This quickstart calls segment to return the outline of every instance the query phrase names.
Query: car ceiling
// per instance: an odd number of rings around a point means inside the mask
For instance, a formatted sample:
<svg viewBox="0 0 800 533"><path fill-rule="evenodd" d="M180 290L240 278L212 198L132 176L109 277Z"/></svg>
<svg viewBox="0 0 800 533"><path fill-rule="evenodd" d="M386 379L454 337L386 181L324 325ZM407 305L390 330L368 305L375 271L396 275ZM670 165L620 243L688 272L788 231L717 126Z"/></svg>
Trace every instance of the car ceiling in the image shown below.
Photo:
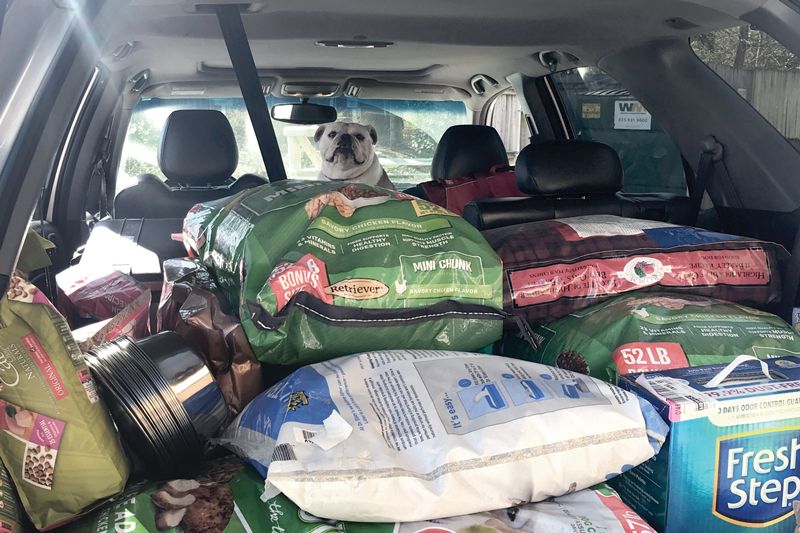
<svg viewBox="0 0 800 533"><path fill-rule="evenodd" d="M472 93L468 80L476 73L488 74L506 85L505 76L517 72L535 76L547 72L538 59L541 51L556 50L574 55L582 65L596 64L606 54L655 39L682 37L736 24L736 18L764 3L757 0L700 0L703 4L668 0L463 0L349 0L333 2L302 0L274 0L254 3L242 16L258 68L282 81L305 80L344 82L351 77L461 88ZM149 68L149 84L234 80L230 64L215 16L193 2L178 0L131 0L115 20L103 49L104 64L112 71L130 75ZM371 49L324 48L314 44L318 40L353 40L362 38L395 42L392 47ZM131 52L123 57L113 57L113 52L126 42L135 43Z"/></svg>

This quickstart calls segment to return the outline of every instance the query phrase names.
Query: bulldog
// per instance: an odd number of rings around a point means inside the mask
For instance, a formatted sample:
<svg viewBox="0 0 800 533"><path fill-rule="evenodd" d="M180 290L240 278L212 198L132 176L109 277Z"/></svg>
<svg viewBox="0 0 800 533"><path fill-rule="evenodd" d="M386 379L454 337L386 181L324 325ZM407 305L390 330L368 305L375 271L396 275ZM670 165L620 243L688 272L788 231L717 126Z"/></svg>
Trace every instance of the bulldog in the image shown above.
<svg viewBox="0 0 800 533"><path fill-rule="evenodd" d="M374 146L377 142L377 133L374 127L353 123L335 122L319 126L314 137L322 159L322 166L318 179L325 181L343 181L351 183L362 183L394 190L394 186L389 179L374 150Z"/></svg>

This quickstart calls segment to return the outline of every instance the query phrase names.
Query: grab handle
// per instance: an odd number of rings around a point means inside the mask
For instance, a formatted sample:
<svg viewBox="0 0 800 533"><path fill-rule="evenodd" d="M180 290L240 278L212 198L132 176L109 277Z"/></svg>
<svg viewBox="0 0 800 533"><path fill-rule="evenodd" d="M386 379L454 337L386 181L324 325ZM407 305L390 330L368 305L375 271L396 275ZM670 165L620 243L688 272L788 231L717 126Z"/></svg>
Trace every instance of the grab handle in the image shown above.
<svg viewBox="0 0 800 533"><path fill-rule="evenodd" d="M767 379L772 380L767 364L762 360L750 355L739 355L704 386L707 388L715 388L720 386L729 376L734 370L742 364L749 361L759 361L761 369Z"/></svg>

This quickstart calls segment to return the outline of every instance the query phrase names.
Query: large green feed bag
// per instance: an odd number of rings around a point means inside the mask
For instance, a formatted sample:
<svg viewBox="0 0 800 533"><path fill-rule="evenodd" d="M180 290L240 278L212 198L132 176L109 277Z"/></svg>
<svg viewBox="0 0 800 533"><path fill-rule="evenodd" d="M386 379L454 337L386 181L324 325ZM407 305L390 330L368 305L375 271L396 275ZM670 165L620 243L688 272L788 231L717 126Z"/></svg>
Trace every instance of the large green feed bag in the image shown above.
<svg viewBox="0 0 800 533"><path fill-rule="evenodd" d="M232 303L238 307L242 325L257 356L264 362L276 364L306 364L360 351L407 348L476 350L499 339L502 331L502 267L500 259L476 229L461 218L433 204L403 194L364 185L289 180L252 189L234 197L196 206L185 219L184 234L187 244L209 268Z"/></svg>
<svg viewBox="0 0 800 533"><path fill-rule="evenodd" d="M787 323L776 315L730 302L702 296L666 292L623 295L577 311L565 317L535 328L532 332L534 348L517 333L508 333L501 349L507 355L586 374L615 383L619 375L732 362L738 355L749 355L763 359L800 354L800 338Z"/></svg>

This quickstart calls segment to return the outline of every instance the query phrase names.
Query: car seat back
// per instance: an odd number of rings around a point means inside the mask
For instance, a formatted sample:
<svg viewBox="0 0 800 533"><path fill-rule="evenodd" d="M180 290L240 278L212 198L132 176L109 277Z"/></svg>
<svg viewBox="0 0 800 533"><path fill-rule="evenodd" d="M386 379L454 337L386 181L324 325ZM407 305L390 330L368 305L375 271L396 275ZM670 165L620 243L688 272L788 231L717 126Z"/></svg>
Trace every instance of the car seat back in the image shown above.
<svg viewBox="0 0 800 533"><path fill-rule="evenodd" d="M418 195L457 214L462 214L464 205L475 199L486 198L525 196L517 187L513 167L509 166L506 150L496 130L490 126L472 125L457 125L449 128L443 134L433 158L431 172L432 180L419 185L418 189L406 192Z"/></svg>
<svg viewBox="0 0 800 533"><path fill-rule="evenodd" d="M517 187L529 196L525 198L500 198L475 200L465 206L463 216L478 229L487 229L535 221L586 215L605 214L683 224L688 223L690 212L689 197L670 194L621 194L623 171L618 154L609 146L598 142L569 140L546 142L526 147L519 154L515 170Z"/></svg>
<svg viewBox="0 0 800 533"><path fill-rule="evenodd" d="M238 149L233 131L225 115L216 110L178 110L171 113L167 120L162 136L158 152L158 164L167 181L160 179L152 174L144 174L137 177L137 184L118 193L114 203L114 215L116 219L133 218L147 219L156 218L182 218L195 204L227 197L248 188L264 184L266 180L254 175L245 175L237 180L231 176L238 164Z"/></svg>

